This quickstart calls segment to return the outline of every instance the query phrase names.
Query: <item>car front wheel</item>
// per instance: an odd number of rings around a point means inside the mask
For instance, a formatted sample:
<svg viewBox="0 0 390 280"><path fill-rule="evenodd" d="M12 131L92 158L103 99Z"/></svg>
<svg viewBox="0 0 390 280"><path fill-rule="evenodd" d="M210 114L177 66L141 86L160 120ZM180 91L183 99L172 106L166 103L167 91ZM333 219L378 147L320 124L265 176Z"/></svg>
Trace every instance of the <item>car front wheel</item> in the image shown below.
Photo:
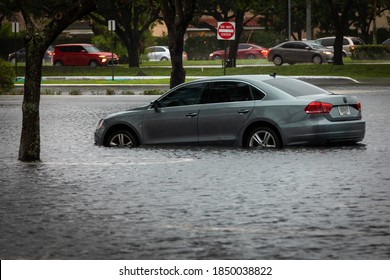
<svg viewBox="0 0 390 280"><path fill-rule="evenodd" d="M250 132L246 141L246 145L247 147L258 148L279 148L281 147L280 140L276 132L272 129L268 127L257 127Z"/></svg>
<svg viewBox="0 0 390 280"><path fill-rule="evenodd" d="M319 56L317 55L313 57L313 63L316 64L322 64L322 58Z"/></svg>
<svg viewBox="0 0 390 280"><path fill-rule="evenodd" d="M118 147L122 148L123 147L130 148L134 147L138 145L136 140L132 133L126 130L117 130L119 131L115 131L112 133L110 135L107 139L106 146L111 147Z"/></svg>

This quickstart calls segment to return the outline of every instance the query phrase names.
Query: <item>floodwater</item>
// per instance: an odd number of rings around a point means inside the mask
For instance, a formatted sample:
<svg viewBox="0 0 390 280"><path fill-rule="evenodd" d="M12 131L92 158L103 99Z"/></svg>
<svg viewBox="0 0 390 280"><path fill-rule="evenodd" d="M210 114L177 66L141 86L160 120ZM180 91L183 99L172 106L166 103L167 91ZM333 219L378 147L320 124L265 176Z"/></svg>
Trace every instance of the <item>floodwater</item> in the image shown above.
<svg viewBox="0 0 390 280"><path fill-rule="evenodd" d="M390 87L336 86L331 89L337 93L355 94L360 98L367 127L366 137L360 145L327 147L296 147L273 151L262 151L224 147L142 147L134 149L113 149L97 147L93 144L93 133L98 120L106 114L147 103L156 97L149 96L41 96L41 163L22 163L17 160L21 126L21 96L0 96L0 218L0 259L390 259L390 138L389 119Z"/></svg>

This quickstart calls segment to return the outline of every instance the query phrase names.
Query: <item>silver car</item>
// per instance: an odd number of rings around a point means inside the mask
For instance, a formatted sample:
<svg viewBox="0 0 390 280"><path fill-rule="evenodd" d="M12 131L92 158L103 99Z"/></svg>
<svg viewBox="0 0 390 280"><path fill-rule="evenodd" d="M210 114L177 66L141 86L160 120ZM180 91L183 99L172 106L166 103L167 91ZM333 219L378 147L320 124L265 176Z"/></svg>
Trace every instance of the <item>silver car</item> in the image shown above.
<svg viewBox="0 0 390 280"><path fill-rule="evenodd" d="M131 147L150 144L221 145L267 148L278 148L290 145L318 145L330 142L361 142L365 135L365 123L362 119L361 104L355 96L347 95L336 95L305 82L293 78L264 75L240 75L206 78L182 84L172 89L149 105L112 114L99 121L95 134L95 144L111 147Z"/></svg>
<svg viewBox="0 0 390 280"><path fill-rule="evenodd" d="M300 63L308 63L321 64L325 62L332 63L334 54L332 50L330 50L323 46L311 41L287 41L276 46L270 49L268 53L268 60L274 62L275 65L279 66L285 63L291 64Z"/></svg>

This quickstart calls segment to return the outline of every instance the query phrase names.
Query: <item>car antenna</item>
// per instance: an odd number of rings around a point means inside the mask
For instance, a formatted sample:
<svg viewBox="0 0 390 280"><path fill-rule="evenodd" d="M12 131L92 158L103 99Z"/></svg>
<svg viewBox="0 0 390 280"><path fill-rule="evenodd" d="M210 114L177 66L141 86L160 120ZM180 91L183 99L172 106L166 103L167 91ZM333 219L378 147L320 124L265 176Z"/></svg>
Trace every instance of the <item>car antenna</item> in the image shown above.
<svg viewBox="0 0 390 280"><path fill-rule="evenodd" d="M272 73L274 74L270 74L271 77L276 78L276 72Z"/></svg>

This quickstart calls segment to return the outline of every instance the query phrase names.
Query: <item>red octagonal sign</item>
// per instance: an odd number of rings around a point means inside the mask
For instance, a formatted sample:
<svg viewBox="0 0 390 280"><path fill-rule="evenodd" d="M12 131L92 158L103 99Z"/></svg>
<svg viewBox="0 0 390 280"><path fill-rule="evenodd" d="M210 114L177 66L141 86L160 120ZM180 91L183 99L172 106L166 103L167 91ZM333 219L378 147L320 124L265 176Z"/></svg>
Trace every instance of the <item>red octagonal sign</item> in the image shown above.
<svg viewBox="0 0 390 280"><path fill-rule="evenodd" d="M234 40L235 38L235 22L218 22L217 35L217 39L220 40Z"/></svg>

